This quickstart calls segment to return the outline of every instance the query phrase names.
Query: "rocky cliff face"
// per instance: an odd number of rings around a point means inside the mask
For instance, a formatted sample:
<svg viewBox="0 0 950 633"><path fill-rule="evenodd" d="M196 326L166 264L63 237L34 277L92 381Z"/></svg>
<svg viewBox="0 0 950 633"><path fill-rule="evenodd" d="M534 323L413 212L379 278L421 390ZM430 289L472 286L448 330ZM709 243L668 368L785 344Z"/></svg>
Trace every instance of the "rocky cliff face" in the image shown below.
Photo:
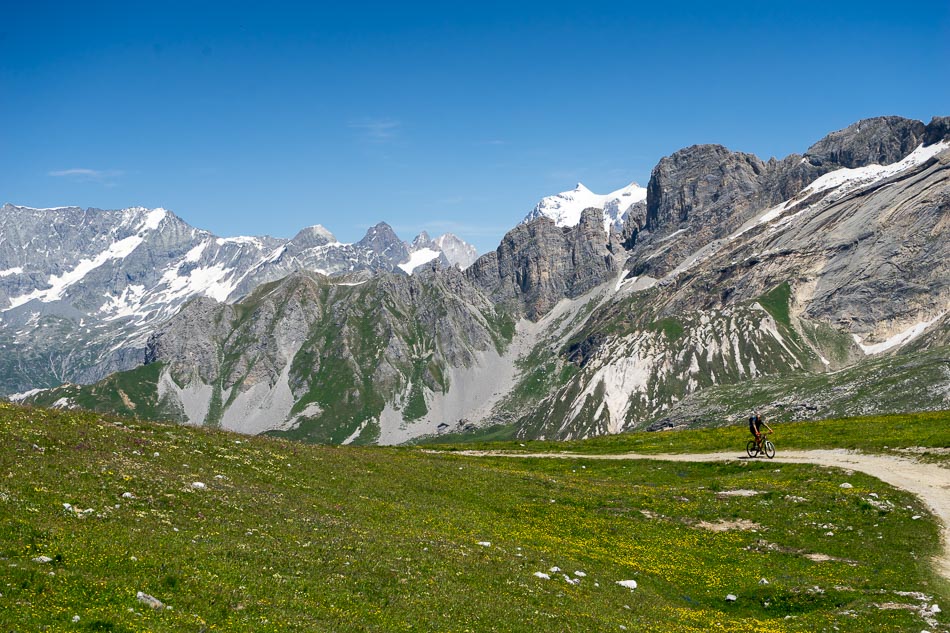
<svg viewBox="0 0 950 633"><path fill-rule="evenodd" d="M924 141L926 127L922 122L895 116L887 116L862 120L842 130L830 134L810 147L804 154L804 159L814 166L831 165L835 167L856 168L874 164L885 165L897 162L909 154Z"/></svg>
<svg viewBox="0 0 950 633"><path fill-rule="evenodd" d="M616 276L623 262L619 241L615 233L607 234L604 229L602 209L586 209L575 227L558 227L555 222L545 217L540 217L518 226L506 234L497 250L480 258L466 272L468 278L494 301L535 320L549 311L559 300L578 296Z"/></svg>

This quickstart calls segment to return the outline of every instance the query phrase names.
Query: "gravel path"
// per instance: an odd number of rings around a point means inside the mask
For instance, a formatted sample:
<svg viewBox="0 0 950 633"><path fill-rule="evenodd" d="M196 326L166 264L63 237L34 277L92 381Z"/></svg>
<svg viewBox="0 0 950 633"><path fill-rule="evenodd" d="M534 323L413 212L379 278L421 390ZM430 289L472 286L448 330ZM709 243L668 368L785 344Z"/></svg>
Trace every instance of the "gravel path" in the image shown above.
<svg viewBox="0 0 950 633"><path fill-rule="evenodd" d="M902 457L856 453L841 449L833 450L782 451L769 463L806 463L863 472L920 497L941 522L942 553L935 562L939 571L945 578L950 579L950 469L934 464L924 463ZM534 454L476 451L462 451L454 454L484 456L568 458L623 460L642 459L701 462L750 459L739 452L720 453L647 455L643 454L585 455L565 453L540 453Z"/></svg>

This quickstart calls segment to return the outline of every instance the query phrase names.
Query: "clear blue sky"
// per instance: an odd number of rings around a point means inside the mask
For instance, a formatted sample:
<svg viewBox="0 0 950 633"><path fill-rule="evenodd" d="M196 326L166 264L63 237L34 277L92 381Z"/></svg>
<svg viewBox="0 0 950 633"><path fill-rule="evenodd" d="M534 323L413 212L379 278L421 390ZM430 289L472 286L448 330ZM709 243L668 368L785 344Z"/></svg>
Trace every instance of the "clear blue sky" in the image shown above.
<svg viewBox="0 0 950 633"><path fill-rule="evenodd" d="M0 200L31 206L166 206L192 224L220 235L261 234L289 237L301 227L322 222L343 241L357 241L368 226L385 219L407 240L420 230L453 231L486 252L542 197L582 183L602 193L635 181L645 186L658 159L688 144L716 142L766 158L801 151L827 133L865 117L893 114L929 121L933 115L950 115L950 2L907 3L845 2L648 3L614 2L331 3L83 3L7 2L0 13Z"/></svg>

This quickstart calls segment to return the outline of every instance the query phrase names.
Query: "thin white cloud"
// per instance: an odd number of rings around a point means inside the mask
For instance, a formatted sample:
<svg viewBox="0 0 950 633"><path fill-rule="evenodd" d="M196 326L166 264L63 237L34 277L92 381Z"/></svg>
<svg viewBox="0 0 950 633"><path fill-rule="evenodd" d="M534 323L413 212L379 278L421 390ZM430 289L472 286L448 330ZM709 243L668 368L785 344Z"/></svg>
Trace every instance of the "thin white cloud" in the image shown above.
<svg viewBox="0 0 950 633"><path fill-rule="evenodd" d="M401 126L401 122L391 119L362 119L349 122L347 127L360 131L362 138L367 141L379 143L388 142L394 140L398 135Z"/></svg>
<svg viewBox="0 0 950 633"><path fill-rule="evenodd" d="M69 178L78 182L96 182L111 187L116 185L115 180L126 173L121 170L101 170L86 168L73 168L69 169L48 171L48 176L60 178Z"/></svg>

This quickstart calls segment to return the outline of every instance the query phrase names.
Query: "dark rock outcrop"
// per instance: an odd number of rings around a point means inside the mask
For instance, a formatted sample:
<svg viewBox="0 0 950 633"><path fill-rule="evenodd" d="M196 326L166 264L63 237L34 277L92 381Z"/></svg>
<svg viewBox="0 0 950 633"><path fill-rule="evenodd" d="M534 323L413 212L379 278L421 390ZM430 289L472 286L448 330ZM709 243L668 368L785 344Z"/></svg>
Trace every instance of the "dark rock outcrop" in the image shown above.
<svg viewBox="0 0 950 633"><path fill-rule="evenodd" d="M950 117L934 117L925 129L924 134L923 141L925 145L931 145L938 142L946 140L950 140Z"/></svg>
<svg viewBox="0 0 950 633"><path fill-rule="evenodd" d="M925 126L922 122L895 116L887 116L867 119L855 123L844 129L830 134L813 145L805 153L804 158L814 166L831 165L835 167L857 168L872 164L886 165L900 160L916 148L923 141Z"/></svg>
<svg viewBox="0 0 950 633"><path fill-rule="evenodd" d="M464 273L495 302L506 305L533 320L537 320L552 308L560 299L576 297L601 284L620 271L621 261L614 253L620 249L615 234L605 234L602 210L590 208L584 211L576 227L559 227L550 219L541 217L515 227L503 239L496 251L482 256Z"/></svg>

